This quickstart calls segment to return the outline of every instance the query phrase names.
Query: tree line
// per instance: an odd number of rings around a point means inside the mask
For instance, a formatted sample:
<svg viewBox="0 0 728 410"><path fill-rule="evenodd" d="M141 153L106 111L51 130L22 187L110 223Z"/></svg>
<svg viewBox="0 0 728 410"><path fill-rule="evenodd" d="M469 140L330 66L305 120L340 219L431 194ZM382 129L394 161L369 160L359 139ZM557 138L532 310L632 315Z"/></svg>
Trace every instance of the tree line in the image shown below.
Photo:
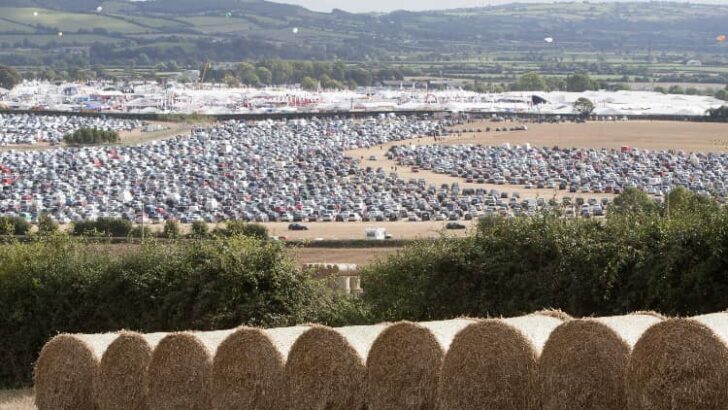
<svg viewBox="0 0 728 410"><path fill-rule="evenodd" d="M111 143L117 143L120 139L118 132L111 130L106 130L94 128L83 127L76 130L72 133L66 134L63 138L64 142L70 145L91 145Z"/></svg>
<svg viewBox="0 0 728 410"><path fill-rule="evenodd" d="M602 90L617 91L630 90L628 80L617 82L593 79L588 72L577 72L564 77L550 76L544 76L536 72L529 72L517 77L515 81L509 84L498 84L486 83L477 80L467 84L463 88L467 90L485 93L490 92L521 91L559 91L578 92ZM684 88L678 85L673 85L669 87L655 86L653 91L665 94L704 95L711 96L723 100L728 100L728 86L717 90L711 89L699 89L695 87Z"/></svg>
<svg viewBox="0 0 728 410"><path fill-rule="evenodd" d="M341 89L377 85L385 81L401 81L407 76L419 73L411 69L400 67L383 67L359 65L348 65L342 61L326 62L275 60L265 60L256 62L244 62L228 68L210 70L206 76L205 81L225 82L231 85L241 85L254 86L299 84L306 89Z"/></svg>

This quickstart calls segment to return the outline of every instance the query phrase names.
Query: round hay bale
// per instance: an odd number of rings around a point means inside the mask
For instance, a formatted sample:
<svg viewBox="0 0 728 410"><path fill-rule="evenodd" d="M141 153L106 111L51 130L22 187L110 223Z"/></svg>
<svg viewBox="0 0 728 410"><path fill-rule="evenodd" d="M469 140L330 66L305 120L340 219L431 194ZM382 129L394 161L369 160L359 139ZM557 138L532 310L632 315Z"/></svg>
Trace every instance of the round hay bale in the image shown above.
<svg viewBox="0 0 728 410"><path fill-rule="evenodd" d="M186 332L169 334L161 340L152 355L145 379L145 390L149 407L156 410L171 410L176 409L199 410L209 410L211 406L210 393L210 383L213 358L218 345L235 330L224 330L208 332Z"/></svg>
<svg viewBox="0 0 728 410"><path fill-rule="evenodd" d="M162 333L142 334L134 332L121 332L114 342L109 345L101 359L95 392L97 402L100 410L144 410L149 409L144 391L144 379L153 351L157 345L168 333Z"/></svg>
<svg viewBox="0 0 728 410"><path fill-rule="evenodd" d="M94 395L94 391L98 370L99 362L108 345L118 336L114 332L104 334L60 334L49 341L42 349L34 370L35 402L39 410L51 409L58 410L93 409L97 407Z"/></svg>
<svg viewBox="0 0 728 410"><path fill-rule="evenodd" d="M713 410L728 408L728 313L717 313L689 318L669 319L655 325L646 331L636 344L628 364L626 379L627 404L629 409L640 410L674 409Z"/></svg>
<svg viewBox="0 0 728 410"><path fill-rule="evenodd" d="M288 408L288 395L285 374L285 366L290 349L301 334L307 330L307 326L294 327L273 329L240 328L224 340L217 349L212 368L212 404L214 409L221 410L245 409L256 410L272 410Z"/></svg>
<svg viewBox="0 0 728 410"><path fill-rule="evenodd" d="M407 322L400 322L392 325L382 332L373 344L367 359L368 410L392 409L434 410L436 406L437 388L443 358L456 334L475 320L469 319L457 319L455 320L417 323Z"/></svg>
<svg viewBox="0 0 728 410"><path fill-rule="evenodd" d="M456 335L444 360L439 384L438 409L481 410L528 410L538 408L537 394L537 359L551 332L563 322L551 316L534 314L521 317L505 319L488 319L469 325Z"/></svg>
<svg viewBox="0 0 728 410"><path fill-rule="evenodd" d="M626 405L626 394L624 388L624 381L627 364L632 349L641 335L649 328L662 320L654 315L633 315L572 320L564 323L553 331L545 345L539 361L539 384L542 409L547 410L560 410L566 408L575 408L587 410L601 410L624 409Z"/></svg>
<svg viewBox="0 0 728 410"><path fill-rule="evenodd" d="M382 324L371 326L355 326L334 329L322 326L313 326L298 338L291 349L286 367L286 372L289 388L291 410L359 410L365 406L366 375L365 362L369 350L374 341L388 325Z"/></svg>

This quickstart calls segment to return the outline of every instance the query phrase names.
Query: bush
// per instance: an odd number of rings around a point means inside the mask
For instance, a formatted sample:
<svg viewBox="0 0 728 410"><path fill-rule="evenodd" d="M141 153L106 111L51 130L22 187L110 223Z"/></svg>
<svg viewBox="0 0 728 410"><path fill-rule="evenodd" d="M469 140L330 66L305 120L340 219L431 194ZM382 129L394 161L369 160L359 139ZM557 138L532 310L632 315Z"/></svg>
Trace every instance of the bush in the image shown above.
<svg viewBox="0 0 728 410"><path fill-rule="evenodd" d="M99 218L95 221L82 221L74 223L73 228L73 235L80 236L99 236L122 237L127 237L130 235L133 226L131 221L125 219L105 218Z"/></svg>
<svg viewBox="0 0 728 410"><path fill-rule="evenodd" d="M42 345L57 332L91 333L131 329L145 332L231 328L244 324L255 326L285 326L314 321L344 322L349 317L356 317L359 310L343 299L336 299L316 281L296 267L280 244L242 237L197 241L174 242L161 244L152 240L121 253L69 237L52 237L39 241L0 245L0 364L0 386L12 386L30 382L32 365Z"/></svg>
<svg viewBox="0 0 728 410"><path fill-rule="evenodd" d="M646 201L634 192L620 202L619 212L612 213L605 221L563 219L553 214L529 218L489 219L481 224L476 235L465 239L442 239L432 242L420 242L389 258L365 269L362 275L363 297L380 320L434 320L461 316L514 316L545 308L560 308L575 316L614 315L640 310L654 310L673 315L689 315L726 310L728 301L724 296L728 290L728 260L723 255L728 254L728 209L720 208L713 200L675 188L662 206Z"/></svg>
<svg viewBox="0 0 728 410"><path fill-rule="evenodd" d="M203 238L208 236L209 231L209 227L207 223L203 221L194 221L191 226L192 236L196 238Z"/></svg>
<svg viewBox="0 0 728 410"><path fill-rule="evenodd" d="M64 135L64 142L70 145L90 145L108 143L115 143L119 141L119 135L116 131L106 130L102 130L95 128L80 128L72 133Z"/></svg>
<svg viewBox="0 0 728 410"><path fill-rule="evenodd" d="M51 218L46 214L41 214L38 220L38 232L43 235L53 234L59 231L59 225Z"/></svg>
<svg viewBox="0 0 728 410"><path fill-rule="evenodd" d="M180 235L180 231L179 222L172 220L167 220L165 224L163 232L163 237L167 238L172 239L178 238Z"/></svg>
<svg viewBox="0 0 728 410"><path fill-rule="evenodd" d="M26 235L30 232L31 226L29 222L23 218L17 217L2 216L0 219L0 235L16 235L21 236Z"/></svg>
<svg viewBox="0 0 728 410"><path fill-rule="evenodd" d="M221 230L217 230L217 234L225 236L233 236L240 235L255 238L262 240L268 240L269 237L268 230L265 226L259 224L249 223L242 221L237 221L233 220L226 223L226 228Z"/></svg>

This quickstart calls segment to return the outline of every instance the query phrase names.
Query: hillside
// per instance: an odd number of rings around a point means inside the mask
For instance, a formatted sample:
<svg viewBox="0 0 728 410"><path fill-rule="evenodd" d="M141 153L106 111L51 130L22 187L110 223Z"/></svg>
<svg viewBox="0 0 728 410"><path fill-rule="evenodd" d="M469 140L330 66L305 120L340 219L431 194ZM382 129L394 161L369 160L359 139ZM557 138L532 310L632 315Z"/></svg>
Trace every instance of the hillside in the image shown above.
<svg viewBox="0 0 728 410"><path fill-rule="evenodd" d="M532 54L529 59L562 61L570 53L659 56L676 55L688 58L724 59L728 44L715 42L716 36L723 33L728 15L728 6L660 2L640 3L585 3L513 4L481 8L423 12L395 12L383 14L353 14L336 10L331 13L314 12L298 6L259 0L159 0L142 2L83 0L0 0L0 63L19 65L54 64L58 59L94 65L148 65L173 59L180 63L197 64L202 60L233 61L249 58L283 58L377 60L394 58L420 60L473 58L488 55L507 59L508 53ZM553 43L544 42L545 37L555 38Z"/></svg>

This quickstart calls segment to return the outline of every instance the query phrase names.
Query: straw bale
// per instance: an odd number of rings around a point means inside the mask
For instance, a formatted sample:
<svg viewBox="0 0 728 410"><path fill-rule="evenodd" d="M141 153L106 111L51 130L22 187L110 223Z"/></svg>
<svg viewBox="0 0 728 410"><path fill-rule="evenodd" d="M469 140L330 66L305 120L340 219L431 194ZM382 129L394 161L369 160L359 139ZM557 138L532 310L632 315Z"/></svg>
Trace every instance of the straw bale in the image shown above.
<svg viewBox="0 0 728 410"><path fill-rule="evenodd" d="M145 390L149 406L156 410L175 410L179 409L198 410L209 410L211 406L210 390L212 363L217 348L228 335L232 334L234 330L223 330L207 332L190 332L172 333L163 338L153 352L145 379Z"/></svg>
<svg viewBox="0 0 728 410"><path fill-rule="evenodd" d="M366 378L365 361L372 344L379 335L389 325L381 324L370 326L355 326L334 329L322 326L313 326L298 338L291 349L286 367L290 396L290 410L358 410L365 407Z"/></svg>
<svg viewBox="0 0 728 410"><path fill-rule="evenodd" d="M95 393L97 402L100 410L143 410L150 409L144 393L144 379L153 351L157 345L168 333L160 333L142 334L135 332L124 331L109 345L101 359L99 367L99 372Z"/></svg>
<svg viewBox="0 0 728 410"><path fill-rule="evenodd" d="M457 319L455 320L418 323L400 322L392 325L382 332L373 344L367 360L368 410L396 409L429 410L436 408L437 387L443 358L456 334L468 325L475 322L471 319Z"/></svg>
<svg viewBox="0 0 728 410"><path fill-rule="evenodd" d="M626 386L628 408L636 410L678 409L709 410L728 409L728 313L717 313L689 318L668 319L649 328L635 345L627 367Z"/></svg>
<svg viewBox="0 0 728 410"><path fill-rule="evenodd" d="M100 359L108 346L118 336L112 332L104 334L60 334L49 341L42 349L34 370L35 402L39 410L51 409L57 410L97 409L97 405L94 396L94 388L96 381Z"/></svg>
<svg viewBox="0 0 728 410"><path fill-rule="evenodd" d="M554 330L546 344L539 361L539 382L541 402L544 410L560 410L566 408L575 408L587 410L603 410L622 409L626 407L626 395L624 387L625 373L630 353L639 338L649 328L662 320L659 316L648 314L634 314L632 315L579 319L566 322Z"/></svg>
<svg viewBox="0 0 728 410"><path fill-rule="evenodd" d="M444 360L439 383L438 409L481 410L528 410L538 408L537 391L537 361L543 347L551 332L563 322L549 315L532 314L527 316L505 319L488 319L469 325L456 335Z"/></svg>
<svg viewBox="0 0 728 410"><path fill-rule="evenodd" d="M276 410L288 407L288 394L285 376L285 366L290 349L301 334L307 330L307 326L272 329L241 328L226 338L219 346L213 362L212 373L212 400L213 408L219 410L247 409L252 410Z"/></svg>

